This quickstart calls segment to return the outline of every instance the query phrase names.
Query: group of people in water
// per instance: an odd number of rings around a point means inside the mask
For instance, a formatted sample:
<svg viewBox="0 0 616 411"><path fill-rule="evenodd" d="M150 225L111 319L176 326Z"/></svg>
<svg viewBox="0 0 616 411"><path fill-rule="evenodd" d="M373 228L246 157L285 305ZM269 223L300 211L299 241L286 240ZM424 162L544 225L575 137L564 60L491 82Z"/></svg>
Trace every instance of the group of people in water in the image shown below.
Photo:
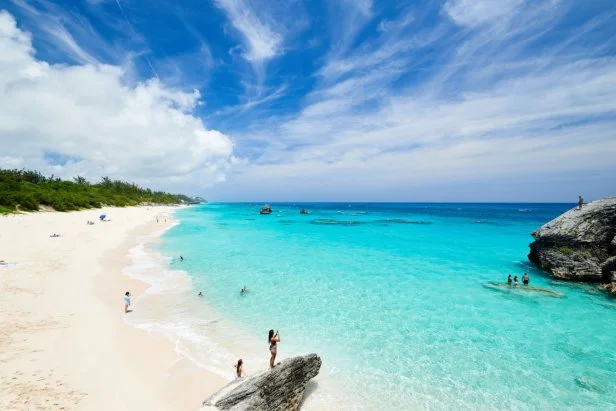
<svg viewBox="0 0 616 411"><path fill-rule="evenodd" d="M513 275L509 274L507 279L507 283L510 285L512 285L516 286L519 284L517 274L512 280L512 276ZM529 281L530 281L529 277L527 273L524 273L523 278L522 276L523 285L529 285Z"/></svg>

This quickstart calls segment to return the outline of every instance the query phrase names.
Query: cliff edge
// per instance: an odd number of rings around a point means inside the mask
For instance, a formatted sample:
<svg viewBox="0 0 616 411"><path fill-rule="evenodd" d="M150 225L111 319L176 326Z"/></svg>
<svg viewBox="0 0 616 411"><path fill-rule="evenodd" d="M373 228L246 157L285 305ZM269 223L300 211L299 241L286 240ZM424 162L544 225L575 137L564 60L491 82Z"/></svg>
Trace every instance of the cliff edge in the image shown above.
<svg viewBox="0 0 616 411"><path fill-rule="evenodd" d="M568 280L603 283L603 287L616 293L616 197L611 197L585 204L580 211L576 208L566 212L560 216L544 225L531 234L536 239L530 246L529 259L538 266L559 278Z"/></svg>

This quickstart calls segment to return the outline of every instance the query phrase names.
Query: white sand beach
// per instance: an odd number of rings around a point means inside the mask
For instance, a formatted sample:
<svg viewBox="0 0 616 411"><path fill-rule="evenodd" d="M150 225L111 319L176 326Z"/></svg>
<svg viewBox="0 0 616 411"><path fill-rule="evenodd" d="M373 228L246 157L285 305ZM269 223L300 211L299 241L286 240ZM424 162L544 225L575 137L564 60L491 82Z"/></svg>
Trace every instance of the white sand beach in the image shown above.
<svg viewBox="0 0 616 411"><path fill-rule="evenodd" d="M171 209L164 207L134 207L130 208L109 208L66 213L48 212L0 216L0 259L6 263L0 266L0 410L139 410L182 410L199 409L201 401L226 384L224 379L201 369L178 357L171 343L124 323L123 293L128 289L135 300L148 286L121 273L129 263L128 250L136 245L137 236L160 233L171 220L157 222L155 217L167 215ZM105 213L112 221L102 222L97 217ZM54 233L61 234L57 239L49 236ZM86 225L87 220L95 221L95 225Z"/></svg>

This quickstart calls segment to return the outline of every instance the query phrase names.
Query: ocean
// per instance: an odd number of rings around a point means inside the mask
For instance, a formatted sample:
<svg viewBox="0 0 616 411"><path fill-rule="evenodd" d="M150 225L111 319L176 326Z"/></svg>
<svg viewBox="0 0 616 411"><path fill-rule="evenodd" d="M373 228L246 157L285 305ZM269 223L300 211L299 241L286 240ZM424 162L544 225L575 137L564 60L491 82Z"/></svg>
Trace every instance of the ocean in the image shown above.
<svg viewBox="0 0 616 411"><path fill-rule="evenodd" d="M177 210L178 224L165 232L160 241L149 240L132 250L134 263L126 273L154 284L137 302L131 323L174 340L178 352L203 367L231 379L233 363L242 356L247 373L265 368L269 359L267 332L272 329L280 330L279 359L310 352L318 353L324 362L319 377L310 387L304 409L454 410L506 410L616 409L616 302L594 286L557 281L535 269L527 260L532 231L575 205L571 204L286 203L272 205L272 215L259 215L261 204L214 203ZM522 276L527 271L536 291L506 286L507 274ZM238 293L244 285L250 289L246 296ZM298 213L304 207L310 214Z"/></svg>

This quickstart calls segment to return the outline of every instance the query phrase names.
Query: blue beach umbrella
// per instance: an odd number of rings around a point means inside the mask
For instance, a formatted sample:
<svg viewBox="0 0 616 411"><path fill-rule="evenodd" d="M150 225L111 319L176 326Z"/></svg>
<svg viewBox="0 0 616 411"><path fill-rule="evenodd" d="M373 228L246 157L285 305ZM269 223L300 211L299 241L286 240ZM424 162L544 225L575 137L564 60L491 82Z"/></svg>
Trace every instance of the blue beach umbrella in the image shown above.
<svg viewBox="0 0 616 411"><path fill-rule="evenodd" d="M104 220L106 216L107 215L102 214L104 215L100 215L99 219L100 217L100 220Z"/></svg>

